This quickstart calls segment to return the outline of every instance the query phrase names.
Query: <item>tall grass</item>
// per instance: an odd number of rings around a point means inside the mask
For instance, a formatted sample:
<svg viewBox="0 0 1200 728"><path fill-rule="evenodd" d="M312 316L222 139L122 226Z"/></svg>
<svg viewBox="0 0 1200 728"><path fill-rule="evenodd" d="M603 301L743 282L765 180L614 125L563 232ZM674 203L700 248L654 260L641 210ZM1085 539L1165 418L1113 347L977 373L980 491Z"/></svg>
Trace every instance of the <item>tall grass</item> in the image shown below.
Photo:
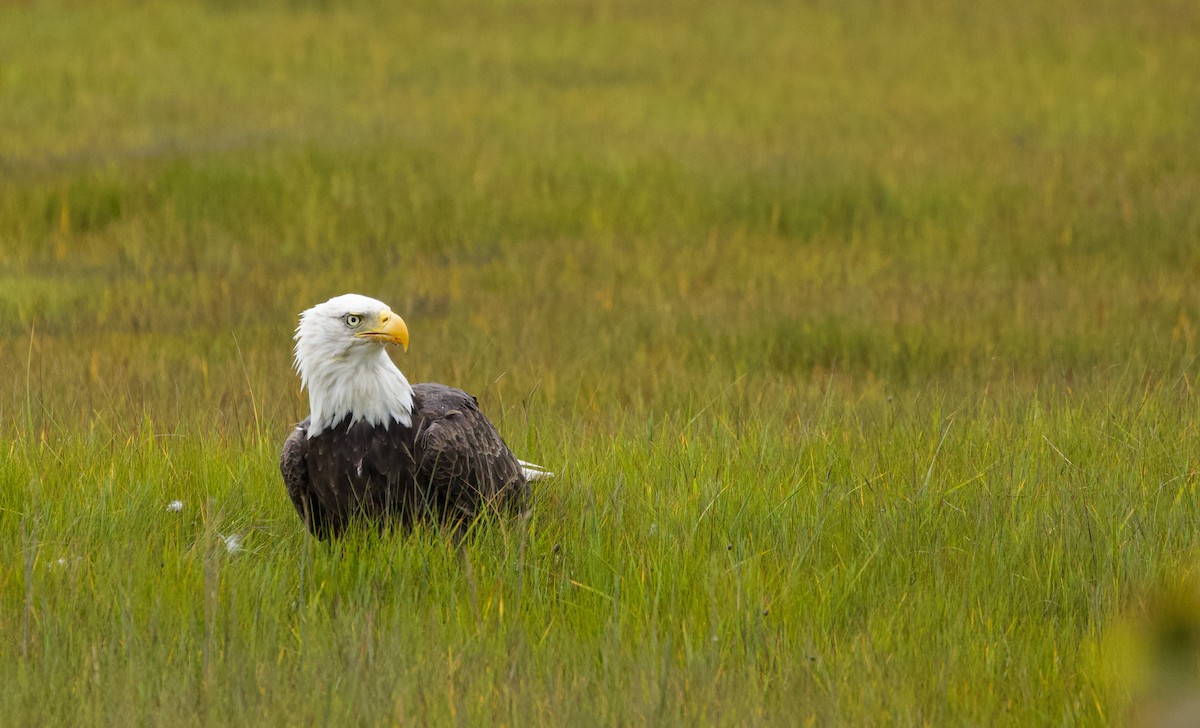
<svg viewBox="0 0 1200 728"><path fill-rule="evenodd" d="M1116 639L1160 593L1187 590L1197 577L1197 328L1200 324L1200 106L1200 13L1189 4L919 4L529 2L356 4L346 3L27 4L0 9L0 361L0 673L0 724L441 724L1107 724L1147 713L1157 676ZM479 523L462 545L432 529L317 544L304 535L275 471L278 446L307 406L289 365L296 312L346 290L378 296L407 318L414 339L398 362L413 381L439 380L474 392L519 455L557 470L526 519Z"/></svg>

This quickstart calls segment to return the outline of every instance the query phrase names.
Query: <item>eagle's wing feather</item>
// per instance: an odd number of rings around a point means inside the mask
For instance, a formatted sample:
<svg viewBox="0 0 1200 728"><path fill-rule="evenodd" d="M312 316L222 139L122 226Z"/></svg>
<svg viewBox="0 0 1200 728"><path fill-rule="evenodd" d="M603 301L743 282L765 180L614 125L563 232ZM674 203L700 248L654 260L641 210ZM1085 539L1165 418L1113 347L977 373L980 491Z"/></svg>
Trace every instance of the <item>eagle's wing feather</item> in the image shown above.
<svg viewBox="0 0 1200 728"><path fill-rule="evenodd" d="M299 515L309 531L319 538L325 538L329 533L331 525L328 515L311 490L306 456L308 446L307 429L308 419L298 425L285 442L280 458L280 470L290 498Z"/></svg>
<svg viewBox="0 0 1200 728"><path fill-rule="evenodd" d="M493 425L480 410L475 398L455 388L434 384L418 384L414 388L419 406L417 414L418 426L415 442L418 487L457 512L466 521L476 515L480 506L500 507L525 502L528 494L528 485L519 464Z"/></svg>

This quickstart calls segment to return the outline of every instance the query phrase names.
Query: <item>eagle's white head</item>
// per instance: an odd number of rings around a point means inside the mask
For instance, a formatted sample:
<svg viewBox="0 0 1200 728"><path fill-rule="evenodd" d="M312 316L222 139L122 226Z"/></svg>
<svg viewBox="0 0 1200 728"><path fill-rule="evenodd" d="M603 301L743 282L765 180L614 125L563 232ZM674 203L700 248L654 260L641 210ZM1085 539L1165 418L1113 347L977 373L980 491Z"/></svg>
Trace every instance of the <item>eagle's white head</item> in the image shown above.
<svg viewBox="0 0 1200 728"><path fill-rule="evenodd" d="M311 418L308 433L310 438L337 424L348 415L356 422L362 421L387 427L393 422L410 427L413 408L413 390L406 378L389 357L385 349L387 344L399 344L407 350L409 339L406 323L382 302L358 294L347 294L332 298L301 313L295 336L295 366L309 395Z"/></svg>

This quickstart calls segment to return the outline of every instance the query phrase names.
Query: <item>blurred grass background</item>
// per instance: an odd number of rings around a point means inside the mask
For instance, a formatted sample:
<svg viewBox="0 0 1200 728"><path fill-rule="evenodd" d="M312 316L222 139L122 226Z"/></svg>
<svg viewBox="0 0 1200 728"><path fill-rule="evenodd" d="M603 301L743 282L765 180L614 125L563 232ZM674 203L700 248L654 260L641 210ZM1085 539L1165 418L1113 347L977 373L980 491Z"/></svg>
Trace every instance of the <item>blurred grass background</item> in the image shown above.
<svg viewBox="0 0 1200 728"><path fill-rule="evenodd" d="M1103 678L1100 633L1141 583L1185 578L1196 545L1196 342L1200 302L1200 10L1192 3L493 2L13 3L0 8L0 369L2 508L4 632L12 635L8 716L110 723L125 695L146 722L218 722L245 713L284 723L295 720L520 722L527 711L543 722L898 722L914 724L1108 722L1128 697ZM305 541L273 470L278 445L307 408L289 364L297 312L347 290L387 300L410 324L414 346L397 361L413 381L443 381L476 393L519 454L565 473L543 496L529 533L484 534L462 563L433 533L330 550ZM132 574L86 594L46 574L58 558L84 553L89 579ZM218 526L257 533L256 561L219 569ZM338 657L349 642L412 657L392 674ZM744 651L690 645L698 621L740 633ZM511 565L537 555L546 591L512 593ZM371 712L334 701L333 666L354 677ZM162 525L162 504L178 496L204 511L184 527ZM448 648L473 653L475 670L430 678ZM219 652L274 699L209 672ZM581 583L603 594L566 612L551 596ZM415 604L443 631L426 644L401 607ZM277 645L320 627L331 638L295 655ZM180 675L180 703L154 701L159 677ZM509 595L508 622L478 605ZM406 568L435 575L433 601ZM185 585L162 597L160 568ZM554 566L564 547L576 573Z"/></svg>

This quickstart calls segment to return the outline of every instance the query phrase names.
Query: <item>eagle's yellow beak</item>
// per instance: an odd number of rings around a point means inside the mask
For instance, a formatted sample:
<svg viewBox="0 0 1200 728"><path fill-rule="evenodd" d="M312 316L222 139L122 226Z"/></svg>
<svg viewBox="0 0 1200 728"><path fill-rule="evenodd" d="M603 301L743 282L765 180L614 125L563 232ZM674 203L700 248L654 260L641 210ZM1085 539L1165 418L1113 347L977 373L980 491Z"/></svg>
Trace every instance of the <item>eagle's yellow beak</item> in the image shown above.
<svg viewBox="0 0 1200 728"><path fill-rule="evenodd" d="M360 333L359 336L382 340L387 343L401 345L406 352L409 344L409 331L403 319L388 309L384 309L380 314L378 326Z"/></svg>

